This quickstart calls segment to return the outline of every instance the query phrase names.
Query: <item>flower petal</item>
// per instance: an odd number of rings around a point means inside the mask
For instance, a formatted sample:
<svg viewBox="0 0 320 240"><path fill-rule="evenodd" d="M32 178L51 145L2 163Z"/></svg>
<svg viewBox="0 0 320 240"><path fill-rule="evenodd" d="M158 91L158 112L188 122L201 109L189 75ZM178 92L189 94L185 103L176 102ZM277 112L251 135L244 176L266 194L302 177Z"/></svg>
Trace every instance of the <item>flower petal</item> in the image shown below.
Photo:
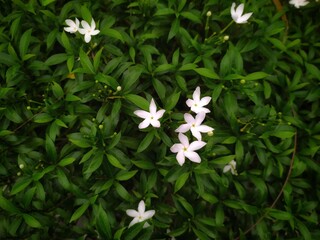
<svg viewBox="0 0 320 240"><path fill-rule="evenodd" d="M185 121L190 124L195 122L195 118L190 114L189 113L185 113L184 116Z"/></svg>
<svg viewBox="0 0 320 240"><path fill-rule="evenodd" d="M179 133L178 137L180 141L184 147L188 147L189 145L189 141L187 136L182 133Z"/></svg>
<svg viewBox="0 0 320 240"><path fill-rule="evenodd" d="M236 4L233 2L231 8L231 14L232 18L234 18L236 13L235 8Z"/></svg>
<svg viewBox="0 0 320 240"><path fill-rule="evenodd" d="M90 29L90 27L88 23L84 20L82 20L81 23L82 27L87 30L88 29Z"/></svg>
<svg viewBox="0 0 320 240"><path fill-rule="evenodd" d="M147 128L150 124L150 119L146 118L148 119L146 119L139 124L138 128L141 129Z"/></svg>
<svg viewBox="0 0 320 240"><path fill-rule="evenodd" d="M205 118L206 114L206 113L202 111L203 112L200 112L196 115L195 120L195 125L198 126L202 123Z"/></svg>
<svg viewBox="0 0 320 240"><path fill-rule="evenodd" d="M199 105L204 106L208 104L211 100L211 97L206 96L208 97L203 97L200 101Z"/></svg>
<svg viewBox="0 0 320 240"><path fill-rule="evenodd" d="M135 224L139 222L139 218L135 217L131 222L130 221L129 228Z"/></svg>
<svg viewBox="0 0 320 240"><path fill-rule="evenodd" d="M134 114L141 118L145 118L143 119L148 118L150 117L150 113L146 111L142 110L138 110L134 111Z"/></svg>
<svg viewBox="0 0 320 240"><path fill-rule="evenodd" d="M91 25L91 29L95 29L96 25L94 19L92 17Z"/></svg>
<svg viewBox="0 0 320 240"><path fill-rule="evenodd" d="M182 150L184 146L183 145L179 143L180 144L173 144L175 145L171 146L170 151L174 153L176 153Z"/></svg>
<svg viewBox="0 0 320 240"><path fill-rule="evenodd" d="M185 151L185 157L187 157L190 161L198 163L202 162L201 161L201 159L199 155L195 152L191 151L192 152L187 151L186 153Z"/></svg>
<svg viewBox="0 0 320 240"><path fill-rule="evenodd" d="M156 107L156 105L153 98L152 98L150 103L149 110L149 111L151 115L155 115L157 110Z"/></svg>
<svg viewBox="0 0 320 240"><path fill-rule="evenodd" d="M145 204L143 200L142 199L139 203L138 207L138 211L142 216L144 214L145 210Z"/></svg>
<svg viewBox="0 0 320 240"><path fill-rule="evenodd" d="M179 126L175 131L175 132L179 132L184 133L188 131L191 127L191 125L189 124L183 124Z"/></svg>
<svg viewBox="0 0 320 240"><path fill-rule="evenodd" d="M200 91L200 87L198 86L195 90L193 94L193 98L195 102L199 102L200 100L200 96L201 92Z"/></svg>
<svg viewBox="0 0 320 240"><path fill-rule="evenodd" d="M213 128L205 125L201 125L197 127L197 130L203 133L205 133L215 130Z"/></svg>
<svg viewBox="0 0 320 240"><path fill-rule="evenodd" d="M86 43L89 43L91 39L91 35L89 34L85 34L85 38L84 38Z"/></svg>
<svg viewBox="0 0 320 240"><path fill-rule="evenodd" d="M186 101L186 105L191 108L194 104L194 100L193 99L189 99Z"/></svg>
<svg viewBox="0 0 320 240"><path fill-rule="evenodd" d="M225 173L229 171L230 171L231 167L229 164L227 165L223 168L223 173Z"/></svg>
<svg viewBox="0 0 320 240"><path fill-rule="evenodd" d="M145 212L144 212L143 216L142 214L144 220L146 220L152 218L155 213L155 210L149 210Z"/></svg>
<svg viewBox="0 0 320 240"><path fill-rule="evenodd" d="M179 151L176 156L176 158L180 166L182 166L185 162L185 158L184 151Z"/></svg>
<svg viewBox="0 0 320 240"><path fill-rule="evenodd" d="M252 13L247 13L242 16L239 18L237 23L244 24L242 23L247 23L247 21L251 16L253 13L251 12Z"/></svg>
<svg viewBox="0 0 320 240"><path fill-rule="evenodd" d="M188 148L188 151L193 151L198 150L205 146L206 144L206 142L200 141L196 141L192 142Z"/></svg>
<svg viewBox="0 0 320 240"><path fill-rule="evenodd" d="M158 128L161 126L160 121L156 120L157 119L152 119L150 122L150 123L153 127Z"/></svg>
<svg viewBox="0 0 320 240"><path fill-rule="evenodd" d="M87 29L79 28L78 30L80 34L85 35L87 31L85 30Z"/></svg>
<svg viewBox="0 0 320 240"><path fill-rule="evenodd" d="M197 137L197 140L201 140L202 138L201 134L198 130L198 128L192 128L190 129L192 134L196 139ZM189 147L190 149L190 146Z"/></svg>
<svg viewBox="0 0 320 240"><path fill-rule="evenodd" d="M95 30L91 32L91 35L96 35L100 33L100 30Z"/></svg>
<svg viewBox="0 0 320 240"><path fill-rule="evenodd" d="M236 14L239 18L243 13L244 9L244 5L242 2L236 9Z"/></svg>
<svg viewBox="0 0 320 240"><path fill-rule="evenodd" d="M165 112L165 111L166 110L162 109L158 111L154 114L154 118L158 119L162 117Z"/></svg>
<svg viewBox="0 0 320 240"><path fill-rule="evenodd" d="M132 209L128 209L127 211L126 209L126 214L131 217L135 217L139 216L139 214L136 210Z"/></svg>

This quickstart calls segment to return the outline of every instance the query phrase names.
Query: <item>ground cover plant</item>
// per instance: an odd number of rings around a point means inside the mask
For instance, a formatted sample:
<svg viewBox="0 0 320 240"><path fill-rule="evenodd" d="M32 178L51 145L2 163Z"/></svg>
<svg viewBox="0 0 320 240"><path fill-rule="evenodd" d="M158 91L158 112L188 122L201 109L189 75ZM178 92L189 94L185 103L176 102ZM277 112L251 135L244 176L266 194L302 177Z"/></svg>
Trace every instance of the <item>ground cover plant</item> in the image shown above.
<svg viewBox="0 0 320 240"><path fill-rule="evenodd" d="M1 1L0 24L0 239L294 239L320 239L319 219L320 179L319 151L320 145L320 41L319 2L309 0L252 0L235 2L227 0L100 0L93 1L19 0Z"/></svg>

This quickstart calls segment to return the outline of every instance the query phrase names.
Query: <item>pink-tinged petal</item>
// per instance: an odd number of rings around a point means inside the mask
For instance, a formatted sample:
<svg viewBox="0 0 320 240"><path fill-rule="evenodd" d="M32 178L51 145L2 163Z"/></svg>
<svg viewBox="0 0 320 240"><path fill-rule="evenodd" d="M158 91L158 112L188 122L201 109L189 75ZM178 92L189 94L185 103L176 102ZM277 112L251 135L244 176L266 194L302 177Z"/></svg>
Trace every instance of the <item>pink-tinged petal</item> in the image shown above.
<svg viewBox="0 0 320 240"><path fill-rule="evenodd" d="M205 133L215 130L213 128L205 125L201 125L197 127L197 130L203 133Z"/></svg>
<svg viewBox="0 0 320 240"><path fill-rule="evenodd" d="M199 102L200 100L200 96L201 92L200 91L200 87L198 86L195 90L193 94L193 98L195 102Z"/></svg>
<svg viewBox="0 0 320 240"><path fill-rule="evenodd" d="M182 150L184 147L183 145L179 143L180 144L174 144L170 149L171 152L176 153Z"/></svg>
<svg viewBox="0 0 320 240"><path fill-rule="evenodd" d="M190 99L189 99L186 101L186 105L191 108L194 104L194 100Z"/></svg>
<svg viewBox="0 0 320 240"><path fill-rule="evenodd" d="M139 222L139 218L135 218L130 222L129 227L129 228L135 224Z"/></svg>
<svg viewBox="0 0 320 240"><path fill-rule="evenodd" d="M191 128L191 132L194 137L198 139L196 140L201 140L202 138L201 133L196 129L198 128ZM190 149L190 146L189 147Z"/></svg>
<svg viewBox="0 0 320 240"><path fill-rule="evenodd" d="M84 38L86 43L89 43L91 39L91 35L89 34L85 34L85 38Z"/></svg>
<svg viewBox="0 0 320 240"><path fill-rule="evenodd" d="M231 13L232 19L234 17L236 12L235 9L236 4L233 2L231 8Z"/></svg>
<svg viewBox="0 0 320 240"><path fill-rule="evenodd" d="M150 113L146 111L142 110L138 110L134 111L134 114L141 118L144 118L145 119L150 117Z"/></svg>
<svg viewBox="0 0 320 240"><path fill-rule="evenodd" d="M141 215L144 214L145 210L145 204L143 200L142 199L139 203L138 207L138 211Z"/></svg>
<svg viewBox="0 0 320 240"><path fill-rule="evenodd" d="M165 112L166 111L162 109L158 111L157 111L155 115L153 116L157 119L158 119L162 117Z"/></svg>
<svg viewBox="0 0 320 240"><path fill-rule="evenodd" d="M91 24L91 29L95 29L96 25L94 19L92 19Z"/></svg>
<svg viewBox="0 0 320 240"><path fill-rule="evenodd" d="M185 121L188 123L194 123L195 121L194 117L190 114L189 113L185 113L184 116Z"/></svg>
<svg viewBox="0 0 320 240"><path fill-rule="evenodd" d="M175 132L179 132L184 133L188 131L189 131L189 130L191 126L190 124L183 124L179 126L175 131Z"/></svg>
<svg viewBox="0 0 320 240"><path fill-rule="evenodd" d="M141 129L147 128L150 124L150 119L146 119L144 120L139 124L138 128Z"/></svg>
<svg viewBox="0 0 320 240"><path fill-rule="evenodd" d="M231 170L231 166L230 165L226 165L223 169L223 173L225 173Z"/></svg>
<svg viewBox="0 0 320 240"><path fill-rule="evenodd" d="M183 151L180 151L176 156L176 158L180 166L182 166L185 162L185 156Z"/></svg>
<svg viewBox="0 0 320 240"><path fill-rule="evenodd" d="M149 111L151 115L155 115L157 110L156 107L156 105L153 98L152 98L150 103L149 110Z"/></svg>
<svg viewBox="0 0 320 240"><path fill-rule="evenodd" d="M100 33L100 30L95 30L90 33L92 35L96 35Z"/></svg>
<svg viewBox="0 0 320 240"><path fill-rule="evenodd" d="M206 145L206 142L200 141L195 141L191 143L188 149L188 151L195 151L200 149Z"/></svg>
<svg viewBox="0 0 320 240"><path fill-rule="evenodd" d="M241 16L244 10L244 5L242 2L236 9L236 14L238 17Z"/></svg>
<svg viewBox="0 0 320 240"><path fill-rule="evenodd" d="M201 161L201 159L199 155L195 152L191 152L187 151L186 153L185 151L185 157L187 157L190 161L198 163L202 162Z"/></svg>
<svg viewBox="0 0 320 240"><path fill-rule="evenodd" d="M238 23L247 23L247 21L251 16L253 13L251 12L252 13L247 13L242 16L238 19Z"/></svg>
<svg viewBox="0 0 320 240"><path fill-rule="evenodd" d="M135 217L139 216L139 213L135 210L131 209L127 209L129 210L126 210L126 214L131 217Z"/></svg>
<svg viewBox="0 0 320 240"><path fill-rule="evenodd" d="M180 141L184 147L188 147L189 145L189 141L187 136L182 133L179 133L178 137Z"/></svg>
<svg viewBox="0 0 320 240"><path fill-rule="evenodd" d="M203 97L200 101L199 105L204 106L208 104L211 100L211 97L206 96L208 97Z"/></svg>
<svg viewBox="0 0 320 240"><path fill-rule="evenodd" d="M82 19L81 24L84 29L90 29L90 27L88 23L84 20L83 21Z"/></svg>
<svg viewBox="0 0 320 240"><path fill-rule="evenodd" d="M195 120L195 125L198 126L202 123L205 118L206 114L205 112L200 112L196 115Z"/></svg>
<svg viewBox="0 0 320 240"><path fill-rule="evenodd" d="M153 127L158 128L161 126L160 121L156 120L157 119L152 119L150 122Z"/></svg>
<svg viewBox="0 0 320 240"><path fill-rule="evenodd" d="M145 221L146 220L152 218L155 213L155 210L149 210L147 211L142 215Z"/></svg>

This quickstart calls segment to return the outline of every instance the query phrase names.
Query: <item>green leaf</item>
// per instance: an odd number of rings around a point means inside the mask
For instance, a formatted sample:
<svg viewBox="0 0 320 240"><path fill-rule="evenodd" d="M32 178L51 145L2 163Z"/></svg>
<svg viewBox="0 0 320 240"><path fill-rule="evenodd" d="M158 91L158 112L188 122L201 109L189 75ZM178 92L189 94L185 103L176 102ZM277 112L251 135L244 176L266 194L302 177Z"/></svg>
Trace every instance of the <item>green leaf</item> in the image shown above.
<svg viewBox="0 0 320 240"><path fill-rule="evenodd" d="M1 208L6 211L10 213L14 213L15 214L20 213L20 211L12 202L8 200L4 197L2 196L2 192L0 192L0 208Z"/></svg>
<svg viewBox="0 0 320 240"><path fill-rule="evenodd" d="M133 103L138 107L144 110L149 111L149 105L150 105L148 101L140 96L138 95L132 94L128 94L124 96L126 97L125 98Z"/></svg>
<svg viewBox="0 0 320 240"><path fill-rule="evenodd" d="M158 95L162 101L165 100L166 90L166 88L162 82L155 78L153 78L152 81L154 88L156 91Z"/></svg>
<svg viewBox="0 0 320 240"><path fill-rule="evenodd" d="M176 20L175 18L171 24L171 28L169 32L167 41L171 40L172 38L176 36L179 31L180 26L180 22L179 18L176 18Z"/></svg>
<svg viewBox="0 0 320 240"><path fill-rule="evenodd" d="M134 170L132 171L122 171L118 172L115 178L117 179L115 180L122 181L126 181L130 179L135 176L135 175L138 171L139 170Z"/></svg>
<svg viewBox="0 0 320 240"><path fill-rule="evenodd" d="M57 83L53 81L52 84L52 91L55 97L58 99L62 98L64 94L64 92L61 86Z"/></svg>
<svg viewBox="0 0 320 240"><path fill-rule="evenodd" d="M126 201L130 200L131 198L130 194L128 192L120 183L116 182L114 184L116 192L118 193L120 197Z"/></svg>
<svg viewBox="0 0 320 240"><path fill-rule="evenodd" d="M154 133L155 133L154 131L150 131L140 143L138 149L137 148L137 153L139 153L143 151L151 144L154 137Z"/></svg>
<svg viewBox="0 0 320 240"><path fill-rule="evenodd" d="M174 193L175 193L181 189L185 184L188 179L190 174L189 172L184 172L186 173L181 174L178 178L175 183L174 189Z"/></svg>
<svg viewBox="0 0 320 240"><path fill-rule="evenodd" d="M70 223L77 220L78 219L84 214L88 207L89 207L90 203L88 200L87 202L86 202L79 207L73 214L70 219L69 223Z"/></svg>
<svg viewBox="0 0 320 240"><path fill-rule="evenodd" d="M166 73L174 70L175 68L176 67L172 64L169 64L165 63L167 64L162 64L157 67L154 71L156 73Z"/></svg>
<svg viewBox="0 0 320 240"><path fill-rule="evenodd" d="M177 104L179 100L180 96L180 92L176 92L172 94L171 93L170 97L167 98L167 101L165 107L166 111L169 111L173 109Z"/></svg>
<svg viewBox="0 0 320 240"><path fill-rule="evenodd" d="M281 220L289 220L293 218L292 214L290 212L282 211L277 209L273 209L273 208L271 209L267 209L268 211L268 215L276 219Z"/></svg>
<svg viewBox="0 0 320 240"><path fill-rule="evenodd" d="M59 161L58 165L62 167L72 164L76 159L75 157L66 157L68 158L63 158L63 159Z"/></svg>
<svg viewBox="0 0 320 240"><path fill-rule="evenodd" d="M126 168L121 164L117 158L110 154L107 154L108 162L109 160L110 164L117 168L125 170Z"/></svg>
<svg viewBox="0 0 320 240"><path fill-rule="evenodd" d="M112 239L112 232L111 225L108 214L104 211L104 210L100 203L99 206L96 208L97 210L95 214L95 216L97 216L96 224L98 232L99 232L104 239Z"/></svg>
<svg viewBox="0 0 320 240"><path fill-rule="evenodd" d="M67 61L68 57L69 56L65 53L58 53L60 54L55 54L49 57L45 62L45 64L49 66L54 65L56 65L64 62Z"/></svg>
<svg viewBox="0 0 320 240"><path fill-rule="evenodd" d="M101 30L100 34L105 35L112 38L119 40L123 43L124 43L124 39L120 32L117 30L109 28L109 26L107 26Z"/></svg>
<svg viewBox="0 0 320 240"><path fill-rule="evenodd" d="M84 173L86 179L88 179L92 173L96 171L101 165L103 161L103 156L104 156L102 151L97 151L89 160L84 163L83 171L83 175Z"/></svg>
<svg viewBox="0 0 320 240"><path fill-rule="evenodd" d="M219 76L213 71L209 69L205 68L195 68L197 69L192 69L200 75L211 79L219 79Z"/></svg>
<svg viewBox="0 0 320 240"><path fill-rule="evenodd" d="M244 79L249 81L252 80L256 80L265 78L269 76L270 75L264 72L255 72L250 74L249 74L244 77Z"/></svg>
<svg viewBox="0 0 320 240"><path fill-rule="evenodd" d="M141 160L137 161L139 160L136 161L132 160L131 162L136 166L139 168L147 170L151 170L155 168L155 166L151 161L145 160Z"/></svg>
<svg viewBox="0 0 320 240"><path fill-rule="evenodd" d="M94 74L95 72L94 68L88 56L82 49L81 47L79 54L80 58L80 60L81 64L87 74L88 73Z"/></svg>
<svg viewBox="0 0 320 240"><path fill-rule="evenodd" d="M229 155L227 156L219 157L213 160L214 163L217 164L224 164L224 165L229 163L231 161L235 159L235 155Z"/></svg>
<svg viewBox="0 0 320 240"><path fill-rule="evenodd" d="M28 214L22 214L22 216L25 221L30 227L35 228L41 228L42 226L40 222L35 218L32 216Z"/></svg>
<svg viewBox="0 0 320 240"><path fill-rule="evenodd" d="M183 71L194 70L197 68L197 65L193 63L189 63L182 65L179 69L179 71Z"/></svg>
<svg viewBox="0 0 320 240"><path fill-rule="evenodd" d="M83 138L82 134L78 133L72 133L67 136L69 141L73 143L75 145L81 148L86 148L91 147L91 143L87 139Z"/></svg>
<svg viewBox="0 0 320 240"><path fill-rule="evenodd" d="M91 11L84 5L82 5L81 8L81 15L84 20L89 23L90 26L92 18Z"/></svg>
<svg viewBox="0 0 320 240"><path fill-rule="evenodd" d="M93 64L95 72L97 72L99 68L101 56L103 48L102 48L95 54L94 58L94 62Z"/></svg>
<svg viewBox="0 0 320 240"><path fill-rule="evenodd" d="M24 177L23 178L19 178L13 186L10 194L13 195L14 195L22 191L28 186L32 183L33 180L31 178L27 177L28 178Z"/></svg>
<svg viewBox="0 0 320 240"><path fill-rule="evenodd" d="M28 30L24 32L20 39L19 47L19 51L21 59L23 59L26 54L27 54L28 50L28 49L30 42L31 37L32 29L28 29Z"/></svg>
<svg viewBox="0 0 320 240"><path fill-rule="evenodd" d="M36 114L33 120L36 123L47 123L52 121L53 119L54 118L47 113L38 113L40 114Z"/></svg>
<svg viewBox="0 0 320 240"><path fill-rule="evenodd" d="M126 70L123 75L123 82L122 87L123 85L123 90L129 91L130 90L131 92L131 87L137 82L140 76L144 70L144 67L141 65L136 65L133 67L131 67Z"/></svg>

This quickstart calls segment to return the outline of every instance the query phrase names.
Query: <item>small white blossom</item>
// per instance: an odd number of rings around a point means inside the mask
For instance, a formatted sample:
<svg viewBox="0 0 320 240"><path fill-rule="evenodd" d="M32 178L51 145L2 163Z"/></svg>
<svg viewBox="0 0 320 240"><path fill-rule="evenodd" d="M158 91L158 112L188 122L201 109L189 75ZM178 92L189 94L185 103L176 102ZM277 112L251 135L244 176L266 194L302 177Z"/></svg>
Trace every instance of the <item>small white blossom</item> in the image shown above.
<svg viewBox="0 0 320 240"><path fill-rule="evenodd" d="M229 171L232 171L230 172L234 175L239 175L237 174L236 165L236 161L234 160L230 161L223 169L223 173L225 173Z"/></svg>
<svg viewBox="0 0 320 240"><path fill-rule="evenodd" d="M232 3L231 10L231 16L234 21L239 24L243 24L248 22L247 21L251 16L253 14L252 12L248 13L247 13L243 15L244 5L243 3L241 4L236 8L235 9L236 5L235 3Z"/></svg>
<svg viewBox="0 0 320 240"><path fill-rule="evenodd" d="M196 115L195 119L191 114L187 113L184 114L184 118L186 122L186 124L182 124L174 131L184 133L190 130L193 136L199 140L202 138L201 133L206 133L210 132L214 130L213 128L206 125L201 125L206 115L206 113L204 112L200 112Z"/></svg>
<svg viewBox="0 0 320 240"><path fill-rule="evenodd" d="M160 127L160 123L158 119L160 119L163 115L165 111L166 110L161 110L157 111L156 105L152 97L151 102L149 108L149 112L142 110L138 110L134 111L134 114L141 118L145 118L144 119L139 125L139 129L143 129L147 127L151 124L153 127L158 128Z"/></svg>
<svg viewBox="0 0 320 240"><path fill-rule="evenodd" d="M289 2L290 4L295 6L297 8L301 8L299 7L304 6L308 4L309 2L306 0L290 0Z"/></svg>
<svg viewBox="0 0 320 240"><path fill-rule="evenodd" d="M211 97L204 97L200 99L200 94L201 94L199 85L194 92L193 95L193 99L188 99L186 102L187 106L191 108L191 112L192 111L196 113L202 112L209 113L210 111L210 110L202 106L208 105L207 104L211 101Z"/></svg>
<svg viewBox="0 0 320 240"><path fill-rule="evenodd" d="M195 141L190 144L188 138L183 133L179 133L178 137L181 143L175 144L170 148L171 152L176 153L177 153L176 158L178 162L181 166L185 163L185 158L187 158L191 161L193 162L200 163L201 159L199 155L195 151L200 149L206 145L206 143L202 141Z"/></svg>
<svg viewBox="0 0 320 240"><path fill-rule="evenodd" d="M81 23L81 24L83 28L79 28L78 31L82 34L84 35L85 42L87 43L91 41L91 36L96 35L101 31L96 29L95 30L96 26L94 19L92 19L91 23L91 27L86 21L82 20Z"/></svg>
<svg viewBox="0 0 320 240"><path fill-rule="evenodd" d="M67 32L72 33L76 33L79 29L79 25L80 23L78 19L76 18L75 17L75 22L70 19L66 19L65 22L68 26L69 27L64 27L64 30Z"/></svg>
<svg viewBox="0 0 320 240"><path fill-rule="evenodd" d="M139 203L138 207L138 211L131 209L126 210L126 214L131 217L133 217L133 220L130 222L129 227L130 227L139 222L142 222L151 218L152 218L155 213L155 210L151 210L145 211L145 204L143 200L142 199ZM144 228L149 226L150 225L146 222L143 227L145 227Z"/></svg>

